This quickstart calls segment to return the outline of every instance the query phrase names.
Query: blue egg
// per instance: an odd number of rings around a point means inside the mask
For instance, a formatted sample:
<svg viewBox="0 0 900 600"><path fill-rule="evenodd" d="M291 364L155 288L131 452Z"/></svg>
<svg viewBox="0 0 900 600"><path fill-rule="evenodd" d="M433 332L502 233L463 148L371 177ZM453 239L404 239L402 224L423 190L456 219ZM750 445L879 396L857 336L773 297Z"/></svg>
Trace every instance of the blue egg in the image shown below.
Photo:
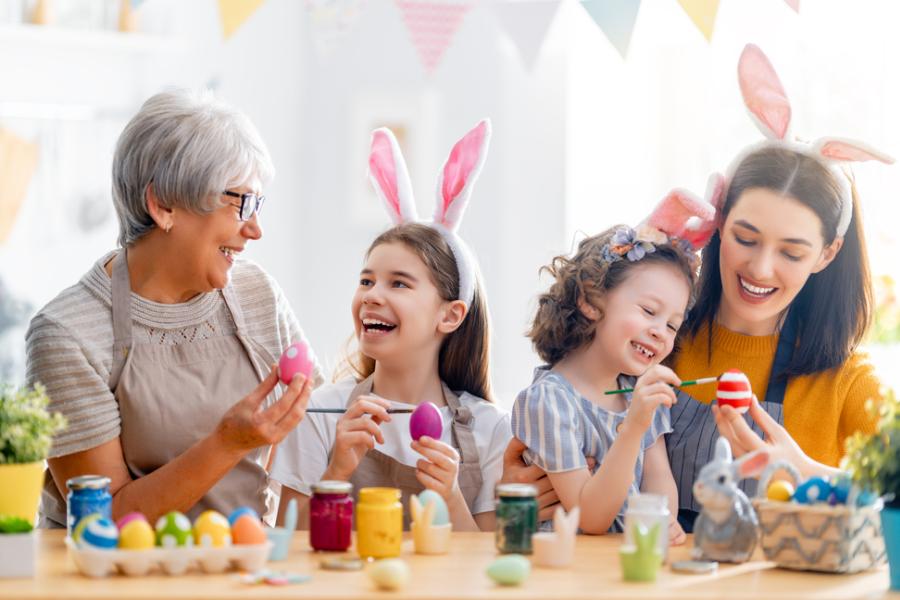
<svg viewBox="0 0 900 600"><path fill-rule="evenodd" d="M238 508L231 512L228 518L229 526L233 527L238 518L246 514L252 516L256 521L260 520L258 513L253 509L247 506L243 506Z"/></svg>
<svg viewBox="0 0 900 600"><path fill-rule="evenodd" d="M846 504L852 487L852 483L851 478L847 475L840 475L835 477L832 484L832 491L833 489L835 503L843 505Z"/></svg>
<svg viewBox="0 0 900 600"><path fill-rule="evenodd" d="M418 499L424 510L429 502L433 502L435 506L434 515L432 525L444 525L450 523L448 507L443 498L436 492L432 490L425 490L418 494Z"/></svg>
<svg viewBox="0 0 900 600"><path fill-rule="evenodd" d="M804 504L813 504L823 502L828 502L829 498L834 490L830 484L824 479L820 477L811 477L796 488L793 499L799 503Z"/></svg>
<svg viewBox="0 0 900 600"><path fill-rule="evenodd" d="M97 515L91 515L82 520L86 521L80 533L79 542L82 547L91 547L101 549L115 549L118 543L118 531L114 523L110 520L104 517Z"/></svg>

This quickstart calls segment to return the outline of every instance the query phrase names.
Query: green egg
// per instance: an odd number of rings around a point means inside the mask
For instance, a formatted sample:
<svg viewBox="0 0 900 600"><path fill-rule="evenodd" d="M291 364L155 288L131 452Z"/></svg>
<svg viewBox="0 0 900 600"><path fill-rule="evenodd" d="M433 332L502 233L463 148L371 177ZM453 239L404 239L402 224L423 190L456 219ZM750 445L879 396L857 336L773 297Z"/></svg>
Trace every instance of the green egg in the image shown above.
<svg viewBox="0 0 900 600"><path fill-rule="evenodd" d="M508 586L519 585L527 578L530 573L531 567L530 562L525 556L517 554L511 554L502 556L494 561L487 569L487 573L488 577L498 584Z"/></svg>

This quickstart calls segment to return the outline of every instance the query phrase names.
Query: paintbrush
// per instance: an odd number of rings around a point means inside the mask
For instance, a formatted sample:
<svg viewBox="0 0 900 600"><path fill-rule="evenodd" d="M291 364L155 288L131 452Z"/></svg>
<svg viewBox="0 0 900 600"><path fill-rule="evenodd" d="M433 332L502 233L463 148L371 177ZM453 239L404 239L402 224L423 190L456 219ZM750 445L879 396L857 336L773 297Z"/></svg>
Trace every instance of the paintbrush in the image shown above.
<svg viewBox="0 0 900 600"><path fill-rule="evenodd" d="M719 377L709 377L686 381L682 382L678 388L686 387L688 386L705 384L717 382ZM627 388L623 389L610 390L603 393L606 395L620 394L633 392L635 388Z"/></svg>

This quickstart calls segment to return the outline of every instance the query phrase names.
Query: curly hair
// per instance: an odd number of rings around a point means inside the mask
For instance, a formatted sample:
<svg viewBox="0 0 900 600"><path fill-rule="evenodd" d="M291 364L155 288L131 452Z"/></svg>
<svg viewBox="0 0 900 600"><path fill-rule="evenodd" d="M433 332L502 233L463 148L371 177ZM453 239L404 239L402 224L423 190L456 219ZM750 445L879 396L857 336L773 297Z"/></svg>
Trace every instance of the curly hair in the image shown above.
<svg viewBox="0 0 900 600"><path fill-rule="evenodd" d="M598 309L602 320L603 313L599 306L598 300L624 282L633 269L649 264L672 264L687 278L691 292L689 307L693 302L693 293L696 276L690 257L673 241L655 245L655 251L636 261L624 259L610 262L603 258L603 248L609 245L613 235L625 225L617 225L599 234L585 238L579 244L574 256L558 256L540 270L549 274L554 280L548 291L539 296L537 310L531 326L527 334L540 358L550 365L555 364L571 352L593 341L596 322L585 316L579 306L581 300Z"/></svg>

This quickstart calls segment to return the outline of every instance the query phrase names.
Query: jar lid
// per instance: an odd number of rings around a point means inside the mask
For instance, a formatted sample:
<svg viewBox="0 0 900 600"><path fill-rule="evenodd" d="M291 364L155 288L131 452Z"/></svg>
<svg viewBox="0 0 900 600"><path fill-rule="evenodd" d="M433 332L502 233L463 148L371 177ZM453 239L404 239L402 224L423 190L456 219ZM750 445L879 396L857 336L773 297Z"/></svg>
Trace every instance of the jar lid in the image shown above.
<svg viewBox="0 0 900 600"><path fill-rule="evenodd" d="M68 479L66 483L68 489L73 490L92 489L99 490L107 488L111 483L111 479L108 477L97 475L84 475Z"/></svg>
<svg viewBox="0 0 900 600"><path fill-rule="evenodd" d="M360 489L359 496L360 503L391 504L400 500L401 496L401 492L398 488L378 487L369 487Z"/></svg>
<svg viewBox="0 0 900 600"><path fill-rule="evenodd" d="M353 487L351 482L331 480L323 480L311 486L313 493L324 494L347 494L351 493Z"/></svg>
<svg viewBox="0 0 900 600"><path fill-rule="evenodd" d="M496 493L498 497L537 497L537 489L534 485L517 483L508 483L506 484L498 484L496 487Z"/></svg>

